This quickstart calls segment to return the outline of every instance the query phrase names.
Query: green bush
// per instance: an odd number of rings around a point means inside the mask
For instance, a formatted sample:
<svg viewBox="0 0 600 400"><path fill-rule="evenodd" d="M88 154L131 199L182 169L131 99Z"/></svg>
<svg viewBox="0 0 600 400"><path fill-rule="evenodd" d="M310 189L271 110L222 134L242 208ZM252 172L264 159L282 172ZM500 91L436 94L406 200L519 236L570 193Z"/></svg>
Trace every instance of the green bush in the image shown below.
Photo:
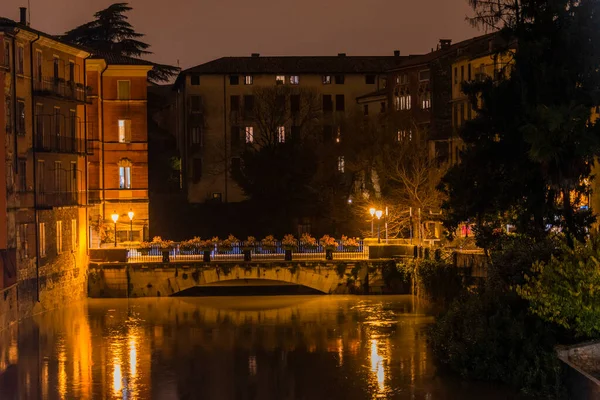
<svg viewBox="0 0 600 400"><path fill-rule="evenodd" d="M463 277L462 270L451 265L443 261L429 260L420 260L417 269L418 281L427 298L436 303L443 304L448 304L457 297L464 289Z"/></svg>
<svg viewBox="0 0 600 400"><path fill-rule="evenodd" d="M443 365L465 378L500 382L521 390L526 393L554 397L558 395L560 365L553 348L556 344L554 332L539 318L528 313L527 304L514 293L500 292L482 288L472 293L465 294L451 304L446 313L436 320L429 333L430 342L437 360Z"/></svg>

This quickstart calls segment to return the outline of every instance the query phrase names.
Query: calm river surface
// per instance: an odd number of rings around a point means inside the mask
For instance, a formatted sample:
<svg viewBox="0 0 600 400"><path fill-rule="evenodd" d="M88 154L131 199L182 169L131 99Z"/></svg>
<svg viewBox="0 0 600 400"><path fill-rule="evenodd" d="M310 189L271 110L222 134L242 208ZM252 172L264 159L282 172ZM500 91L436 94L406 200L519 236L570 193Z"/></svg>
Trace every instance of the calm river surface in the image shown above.
<svg viewBox="0 0 600 400"><path fill-rule="evenodd" d="M38 316L0 334L0 399L307 399L505 399L513 397L502 390L484 384L466 383L438 375L426 342L425 327L434 320L411 296L282 296L278 297L226 297L89 300L85 302Z"/></svg>

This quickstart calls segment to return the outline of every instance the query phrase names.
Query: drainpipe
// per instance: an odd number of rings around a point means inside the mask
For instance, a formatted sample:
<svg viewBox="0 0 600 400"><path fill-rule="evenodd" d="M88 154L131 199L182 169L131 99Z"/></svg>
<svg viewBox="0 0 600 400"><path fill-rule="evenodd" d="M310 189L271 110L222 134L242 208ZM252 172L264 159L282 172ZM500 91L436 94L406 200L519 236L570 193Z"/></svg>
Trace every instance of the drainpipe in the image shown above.
<svg viewBox="0 0 600 400"><path fill-rule="evenodd" d="M33 143L32 149L33 167L33 188L35 229L36 255L36 299L38 303L40 301L39 284L39 270L40 266L39 243L39 217L37 195L38 195L37 180L36 137L36 132L34 132L35 126L35 97L34 93L33 60L33 44L40 39L39 33L36 38L30 42L30 78L31 100L32 143Z"/></svg>
<svg viewBox="0 0 600 400"><path fill-rule="evenodd" d="M85 217L86 235L85 233L86 241L86 254L90 255L89 254L89 237L88 239L89 231L88 227L89 215L88 217L89 212L88 207L89 201L89 197L88 190L89 192L88 171L88 155L87 146L88 146L87 123L87 61L91 55L84 58L83 69L83 76L84 98L84 161L85 191Z"/></svg>
<svg viewBox="0 0 600 400"><path fill-rule="evenodd" d="M14 151L14 170L17 170L18 166L18 147L17 132L16 132L18 120L16 110L17 99L16 78L16 34L19 32L16 29L12 38L12 47L13 51L12 58L12 66L11 71L12 79L12 100L11 109L13 120L13 129L14 141L13 145Z"/></svg>
<svg viewBox="0 0 600 400"><path fill-rule="evenodd" d="M104 129L104 106L103 104L104 100L103 79L103 75L108 68L108 62L105 67L101 72L100 76L99 91L99 98L101 109L101 118L100 116L101 124L101 136L102 140L101 144L102 148L101 152L102 154L102 161L101 165L102 177L102 217L104 220L106 213L106 209L105 186L105 157L104 150L105 152Z"/></svg>
<svg viewBox="0 0 600 400"><path fill-rule="evenodd" d="M224 159L225 167L225 203L228 203L228 167L227 144L227 113L226 82L226 76L224 73L223 78L223 105L224 109L223 110L224 132L224 149L225 161Z"/></svg>

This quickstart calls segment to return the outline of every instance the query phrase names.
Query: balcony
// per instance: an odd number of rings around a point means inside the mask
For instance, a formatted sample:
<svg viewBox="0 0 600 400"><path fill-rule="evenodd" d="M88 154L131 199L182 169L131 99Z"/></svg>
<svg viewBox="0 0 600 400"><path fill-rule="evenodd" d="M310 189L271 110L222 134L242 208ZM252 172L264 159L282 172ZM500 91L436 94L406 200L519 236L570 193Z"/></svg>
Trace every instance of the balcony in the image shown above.
<svg viewBox="0 0 600 400"><path fill-rule="evenodd" d="M58 153L81 154L90 154L91 150L93 154L93 149L85 143L85 140L77 138L61 135L49 134L43 133L45 134L36 134L34 149L39 152L53 152Z"/></svg>
<svg viewBox="0 0 600 400"><path fill-rule="evenodd" d="M37 77L34 80L34 95L54 97L82 103L86 102L87 90L81 83L67 82L59 78Z"/></svg>
<svg viewBox="0 0 600 400"><path fill-rule="evenodd" d="M68 192L63 191L59 192L47 192L37 193L37 208L47 208L68 206L72 206L85 205L86 196L86 192Z"/></svg>

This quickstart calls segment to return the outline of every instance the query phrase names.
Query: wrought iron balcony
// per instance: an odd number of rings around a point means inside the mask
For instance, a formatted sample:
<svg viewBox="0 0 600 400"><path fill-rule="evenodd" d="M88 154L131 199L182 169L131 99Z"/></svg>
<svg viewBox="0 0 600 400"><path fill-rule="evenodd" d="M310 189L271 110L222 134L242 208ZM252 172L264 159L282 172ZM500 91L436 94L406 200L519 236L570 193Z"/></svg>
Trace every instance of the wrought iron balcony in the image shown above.
<svg viewBox="0 0 600 400"><path fill-rule="evenodd" d="M85 142L85 140L73 137L46 133L41 134L36 134L35 143L34 147L36 151L41 152L71 153L72 154L84 154L90 150Z"/></svg>
<svg viewBox="0 0 600 400"><path fill-rule="evenodd" d="M66 206L70 206L85 205L85 192L65 191L61 191L57 192L37 192L37 208L48 208Z"/></svg>
<svg viewBox="0 0 600 400"><path fill-rule="evenodd" d="M65 99L77 102L86 102L87 90L82 84L64 80L59 78L38 77L34 77L34 94L44 96L59 97L57 98Z"/></svg>

